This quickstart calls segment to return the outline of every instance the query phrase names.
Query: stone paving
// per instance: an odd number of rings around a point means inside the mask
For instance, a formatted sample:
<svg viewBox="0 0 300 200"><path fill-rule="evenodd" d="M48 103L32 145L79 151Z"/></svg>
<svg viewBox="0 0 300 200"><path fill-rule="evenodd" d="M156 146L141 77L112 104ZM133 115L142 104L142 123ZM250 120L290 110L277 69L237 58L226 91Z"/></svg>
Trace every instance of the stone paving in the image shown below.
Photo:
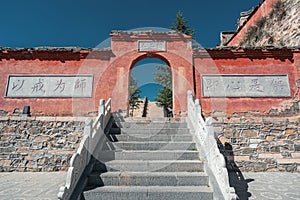
<svg viewBox="0 0 300 200"><path fill-rule="evenodd" d="M241 200L253 199L258 200L291 200L300 199L300 173L278 172L245 172L241 174L234 174L234 172L230 172L231 183L235 188L238 195ZM237 178L240 177L240 179Z"/></svg>
<svg viewBox="0 0 300 200"><path fill-rule="evenodd" d="M23 172L25 173L19 172L2 172L0 175L0 199L3 200L57 200L57 196L59 189L59 187L65 185L66 176L67 172Z"/></svg>
<svg viewBox="0 0 300 200"><path fill-rule="evenodd" d="M235 187L238 194L241 200L257 200L291 200L300 199L300 173L276 172L260 172L254 173L250 172L244 173L236 173L230 172L231 182ZM29 172L21 173L17 172L5 173L0 173L0 200L57 200L57 194L60 186L65 185L66 172Z"/></svg>

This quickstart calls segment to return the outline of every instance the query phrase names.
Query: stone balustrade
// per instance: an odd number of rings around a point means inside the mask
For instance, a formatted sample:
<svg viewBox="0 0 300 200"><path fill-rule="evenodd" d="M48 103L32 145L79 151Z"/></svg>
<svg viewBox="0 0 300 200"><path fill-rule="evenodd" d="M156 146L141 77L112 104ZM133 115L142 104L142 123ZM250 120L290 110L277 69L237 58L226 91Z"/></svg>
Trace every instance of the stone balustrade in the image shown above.
<svg viewBox="0 0 300 200"><path fill-rule="evenodd" d="M98 148L99 142L104 140L105 135L104 130L109 121L111 114L111 98L105 104L105 100L100 100L99 108L98 111L98 115L94 121L91 119L87 119L85 123L84 131L84 135L79 147L76 153L72 157L70 162L70 166L67 173L66 183L64 186L60 187L58 195L58 199L66 200L71 199L77 185L77 184L81 184L84 186L80 181L95 152L95 149Z"/></svg>
<svg viewBox="0 0 300 200"><path fill-rule="evenodd" d="M222 199L229 200L237 199L234 188L229 186L229 178L224 157L219 151L212 124L212 118L203 119L200 104L197 98L194 103L192 92L188 90L188 115L187 119L188 125L195 139L198 148L200 152L200 156L202 160L205 160L205 169L210 178L210 183L212 187L214 192L214 196L218 199Z"/></svg>

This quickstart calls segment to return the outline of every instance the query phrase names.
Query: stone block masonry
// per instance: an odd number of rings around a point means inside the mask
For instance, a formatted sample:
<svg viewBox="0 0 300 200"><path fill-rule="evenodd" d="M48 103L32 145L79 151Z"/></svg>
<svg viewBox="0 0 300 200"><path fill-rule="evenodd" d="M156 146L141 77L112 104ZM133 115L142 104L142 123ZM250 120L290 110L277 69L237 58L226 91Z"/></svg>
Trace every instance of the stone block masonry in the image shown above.
<svg viewBox="0 0 300 200"><path fill-rule="evenodd" d="M24 117L26 118L18 117L0 117L0 172L7 171L63 171L68 169L70 160L72 156L76 151L79 146L81 139L83 135L84 123L85 118L63 117Z"/></svg>
<svg viewBox="0 0 300 200"><path fill-rule="evenodd" d="M223 117L219 116L215 117L214 125L216 134L219 139L220 145L220 150L227 156L227 161L231 163L240 170L246 172L279 171L296 172L300 172L300 116L290 117L275 117L259 116L235 115L231 117Z"/></svg>

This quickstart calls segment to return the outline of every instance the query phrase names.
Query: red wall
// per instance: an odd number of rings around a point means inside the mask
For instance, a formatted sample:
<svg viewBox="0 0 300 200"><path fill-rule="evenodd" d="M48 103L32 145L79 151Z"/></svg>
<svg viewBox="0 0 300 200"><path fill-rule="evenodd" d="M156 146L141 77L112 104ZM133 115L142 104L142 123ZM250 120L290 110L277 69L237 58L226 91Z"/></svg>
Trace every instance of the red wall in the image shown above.
<svg viewBox="0 0 300 200"><path fill-rule="evenodd" d="M18 98L10 98L4 97L5 95L7 80L9 75L22 74L52 75L59 74L66 74L70 75L83 74L94 74L94 90L92 95L103 83L98 81L108 62L105 60L89 58L86 53L78 53L63 51L49 51L45 52L41 51L34 51L28 50L24 51L20 51L4 53L0 54L1 61L0 62L0 93L1 91L0 100L0 109L11 113L16 108L23 109L23 106L28 105L31 107L31 112L35 115L51 115L55 116L68 115L83 115L96 110L100 99L94 98Z"/></svg>
<svg viewBox="0 0 300 200"><path fill-rule="evenodd" d="M289 50L210 50L206 51L202 50L194 53L199 55L195 57L196 81L197 86L196 91L197 96L201 101L202 108L205 113L210 113L216 111L222 111L229 115L235 113L252 111L267 114L269 113L271 109L278 109L279 112L292 106L293 100L299 101L298 97L295 96L298 91L296 82L299 77L299 66L297 75L297 67L293 64L295 55ZM255 75L288 74L290 86L291 89L292 97L288 98L210 98L202 97L201 80L201 75L207 74L234 74ZM205 51L206 56L203 55Z"/></svg>
<svg viewBox="0 0 300 200"><path fill-rule="evenodd" d="M90 112L97 111L99 100L112 98L112 111L127 110L128 106L129 91L128 87L130 70L140 59L151 57L159 58L169 64L172 70L173 77L174 109L176 116L187 110L187 90L195 90L196 97L200 99L204 112L222 111L228 114L239 112L255 111L268 114L272 108L282 112L300 99L295 94L300 94L296 83L300 76L300 50L278 49L261 50L255 49L244 49L240 50L224 49L202 49L192 51L190 43L191 37L168 33L134 34L111 34L112 44L110 49L105 50L75 49L71 50L65 49L4 49L0 50L0 109L12 113L15 108L22 108L26 105L31 106L32 115L52 115L56 116L67 115L86 115ZM292 97L288 98L204 98L201 94L201 76L206 74L288 74L291 89ZM63 75L90 74L94 75L93 98L4 98L8 75L21 74L51 75L58 74ZM147 39L167 41L167 51L151 53L137 51L137 41Z"/></svg>

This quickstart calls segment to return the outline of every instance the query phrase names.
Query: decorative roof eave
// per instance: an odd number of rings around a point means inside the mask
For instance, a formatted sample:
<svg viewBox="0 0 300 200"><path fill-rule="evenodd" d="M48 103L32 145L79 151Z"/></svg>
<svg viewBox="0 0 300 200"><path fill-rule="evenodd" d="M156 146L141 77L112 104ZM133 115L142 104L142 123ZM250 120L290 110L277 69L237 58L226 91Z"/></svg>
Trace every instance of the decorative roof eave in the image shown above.
<svg viewBox="0 0 300 200"><path fill-rule="evenodd" d="M153 39L158 38L163 39L168 41L175 40L192 40L192 36L187 35L176 31L171 30L167 32L156 32L151 30L135 31L127 31L117 30L113 30L112 32L111 30L110 36L112 39L113 40L128 40L147 39Z"/></svg>
<svg viewBox="0 0 300 200"><path fill-rule="evenodd" d="M261 59L272 58L284 60L287 59L291 61L293 61L293 54L296 53L300 53L300 46L294 47L273 47L269 46L265 47L251 47L247 48L239 47L230 47L226 46L228 47L213 48L209 48L203 49L204 48L193 49L193 57L196 58L202 58L223 59L233 59L240 58L257 59Z"/></svg>
<svg viewBox="0 0 300 200"><path fill-rule="evenodd" d="M24 52L22 51L31 52L38 52L42 51L53 52L72 52L76 53L81 52L92 52L96 51L98 52L109 51L112 49L108 48L103 49L95 48L90 48L72 47L50 47L44 46L46 47L42 47L24 48L18 48L4 47L0 47L0 52L6 51L9 52Z"/></svg>
<svg viewBox="0 0 300 200"><path fill-rule="evenodd" d="M32 60L36 59L45 60L62 60L60 61L69 60L92 59L99 59L108 60L114 56L110 48L103 49L91 48L68 47L46 47L24 48L12 48L8 47L6 48L0 47L0 59Z"/></svg>

